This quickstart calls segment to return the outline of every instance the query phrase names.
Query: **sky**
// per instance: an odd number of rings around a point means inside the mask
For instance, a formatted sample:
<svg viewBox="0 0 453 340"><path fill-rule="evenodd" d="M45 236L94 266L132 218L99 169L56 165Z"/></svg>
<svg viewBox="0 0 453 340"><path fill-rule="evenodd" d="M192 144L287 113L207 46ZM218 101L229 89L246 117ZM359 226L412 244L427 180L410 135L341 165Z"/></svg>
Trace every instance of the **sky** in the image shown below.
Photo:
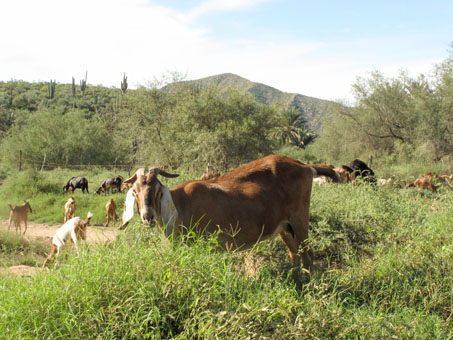
<svg viewBox="0 0 453 340"><path fill-rule="evenodd" d="M55 80L59 83L71 83L73 76L78 84L88 71L88 84L119 87L125 72L130 88L150 84L171 74L178 74L189 80L225 73L233 73L252 81L265 84L285 92L296 93L323 99L353 101L352 85L359 77L366 78L374 71L379 71L389 78L396 77L403 71L414 77L432 72L433 68L450 56L453 39L453 0L429 0L354 1L346 0L69 0L0 0L0 81L21 80L32 82Z"/></svg>

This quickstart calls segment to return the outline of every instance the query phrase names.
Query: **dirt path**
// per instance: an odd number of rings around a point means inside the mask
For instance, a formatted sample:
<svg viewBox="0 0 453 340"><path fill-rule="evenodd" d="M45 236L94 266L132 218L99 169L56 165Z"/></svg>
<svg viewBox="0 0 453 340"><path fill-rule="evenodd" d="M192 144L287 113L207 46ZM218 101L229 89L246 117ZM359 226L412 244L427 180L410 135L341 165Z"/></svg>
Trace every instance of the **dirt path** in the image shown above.
<svg viewBox="0 0 453 340"><path fill-rule="evenodd" d="M26 232L25 237L31 240L48 240L50 246L50 242L56 231L63 224L58 224L50 226L45 224L41 224L32 222L28 222L28 227ZM114 240L118 232L118 228L98 226L89 226L87 234L87 242L90 244L100 243L104 243L108 241ZM8 220L4 221L0 221L0 230L8 231ZM11 226L11 232L15 232L14 226ZM22 224L22 233L24 229Z"/></svg>
<svg viewBox="0 0 453 340"><path fill-rule="evenodd" d="M25 237L32 241L35 240L48 241L50 247L51 240L57 230L62 224L53 225L51 226L44 224L29 222ZM87 243L90 244L103 243L114 240L118 232L118 228L98 226L89 226L87 234ZM6 268L0 268L0 272L5 271L9 273L24 276L32 276L39 268L29 266L20 265ZM8 231L8 221L0 221L0 230L4 231ZM14 226L9 230L14 233L15 231ZM24 229L22 225L22 233Z"/></svg>

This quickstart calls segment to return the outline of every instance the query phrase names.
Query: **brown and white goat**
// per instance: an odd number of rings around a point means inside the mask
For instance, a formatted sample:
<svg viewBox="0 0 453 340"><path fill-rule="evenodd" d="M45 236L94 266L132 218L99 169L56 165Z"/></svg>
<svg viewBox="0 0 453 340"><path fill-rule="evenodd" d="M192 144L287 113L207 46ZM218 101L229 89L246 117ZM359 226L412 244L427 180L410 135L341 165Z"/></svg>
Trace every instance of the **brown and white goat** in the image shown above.
<svg viewBox="0 0 453 340"><path fill-rule="evenodd" d="M116 209L116 205L113 198L110 198L105 207L106 209L106 226L108 226L111 219L113 222L117 220Z"/></svg>
<svg viewBox="0 0 453 340"><path fill-rule="evenodd" d="M49 255L44 262L42 269L44 269L47 263L51 261L54 256L54 254L57 259L61 249L66 243L70 238L76 248L77 256L79 256L78 245L78 240L86 240L87 234L87 228L93 215L89 211L85 220L83 220L79 217L74 217L69 220L60 227L56 232L52 240Z"/></svg>
<svg viewBox="0 0 453 340"><path fill-rule="evenodd" d="M219 232L219 243L226 249L245 249L262 240L279 235L288 248L292 264L298 267L301 255L305 269L311 269L313 264L313 254L308 242L309 209L313 177L320 175L331 177L336 183L338 179L336 173L328 166L308 165L284 156L272 155L251 162L218 177L206 181L197 180L185 182L169 189L159 181L158 175L166 177L177 177L177 174L171 174L157 168L151 168L146 175L144 169L140 169L130 178L124 182L133 184L126 199L126 209L123 214L123 228L133 216L134 198L137 203L141 220L146 224L156 222L163 227L167 236L185 233L190 227L198 234Z"/></svg>
<svg viewBox="0 0 453 340"><path fill-rule="evenodd" d="M14 221L16 233L18 230L20 235L21 231L21 224L23 221L24 225L24 236L27 229L28 211L33 212L30 204L28 201L24 201L23 205L17 206L13 206L10 204L8 204L10 208L9 219L9 223L8 230L10 229L12 222L13 224Z"/></svg>
<svg viewBox="0 0 453 340"><path fill-rule="evenodd" d="M65 210L64 219L64 223L75 216L75 211L76 207L75 205L75 201L73 197L70 197L66 203L65 204Z"/></svg>

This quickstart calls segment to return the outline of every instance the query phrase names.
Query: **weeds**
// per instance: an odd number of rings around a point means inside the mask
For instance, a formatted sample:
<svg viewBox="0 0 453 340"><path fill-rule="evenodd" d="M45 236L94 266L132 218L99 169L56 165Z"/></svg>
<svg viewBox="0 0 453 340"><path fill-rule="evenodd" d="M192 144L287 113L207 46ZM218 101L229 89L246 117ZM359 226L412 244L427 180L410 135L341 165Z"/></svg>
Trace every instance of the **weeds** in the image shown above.
<svg viewBox="0 0 453 340"><path fill-rule="evenodd" d="M159 230L132 223L113 243L84 248L79 258L68 256L58 269L29 278L0 277L0 334L6 338L99 339L334 339L447 339L453 336L453 268L450 263L453 256L453 236L452 227L453 195L451 191L422 194L417 190L384 189L366 185L328 185L313 188L310 223L310 239L316 258L314 272L309 276L302 273L293 276L287 250L279 239L262 242L249 252L219 252L214 238L199 238L189 235L189 240L169 240ZM61 203L63 196L50 193L46 196L33 197L36 206ZM9 241L4 254L17 254L26 246ZM91 204L101 204L85 194L86 201L80 209L89 209Z"/></svg>

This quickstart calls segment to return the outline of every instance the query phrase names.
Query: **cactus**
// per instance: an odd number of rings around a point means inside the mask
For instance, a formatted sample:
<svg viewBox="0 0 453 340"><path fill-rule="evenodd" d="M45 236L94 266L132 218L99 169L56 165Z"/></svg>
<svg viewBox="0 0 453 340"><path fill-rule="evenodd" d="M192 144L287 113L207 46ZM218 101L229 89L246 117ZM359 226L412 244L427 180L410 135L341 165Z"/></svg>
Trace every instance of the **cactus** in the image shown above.
<svg viewBox="0 0 453 340"><path fill-rule="evenodd" d="M72 77L72 87L73 103L73 110L75 109L76 103L76 90L75 79L76 78Z"/></svg>
<svg viewBox="0 0 453 340"><path fill-rule="evenodd" d="M75 79L76 78L72 77L72 94L75 99L76 94L76 90Z"/></svg>
<svg viewBox="0 0 453 340"><path fill-rule="evenodd" d="M87 86L87 72L86 70L85 79L80 80L80 87L82 94L82 96L84 96Z"/></svg>
<svg viewBox="0 0 453 340"><path fill-rule="evenodd" d="M127 90L128 87L127 78L124 72L123 79L121 82L121 88L122 94L125 94Z"/></svg>
<svg viewBox="0 0 453 340"><path fill-rule="evenodd" d="M56 83L55 79L54 81L50 80L50 82L48 84L48 99L53 99L55 95Z"/></svg>

